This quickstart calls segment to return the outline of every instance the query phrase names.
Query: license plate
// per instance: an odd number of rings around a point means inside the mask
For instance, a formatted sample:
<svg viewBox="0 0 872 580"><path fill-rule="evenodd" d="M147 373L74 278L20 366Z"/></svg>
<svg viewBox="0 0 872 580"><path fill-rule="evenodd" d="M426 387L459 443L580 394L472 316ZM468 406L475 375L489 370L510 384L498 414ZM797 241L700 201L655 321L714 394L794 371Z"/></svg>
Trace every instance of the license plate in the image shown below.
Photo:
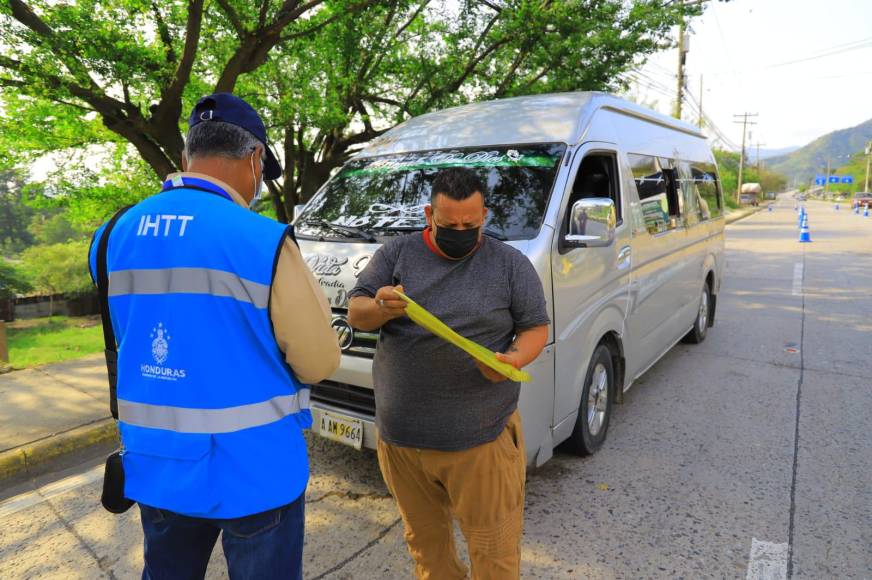
<svg viewBox="0 0 872 580"><path fill-rule="evenodd" d="M362 449L363 437L363 422L360 420L328 412L322 412L321 415L319 429L319 434L324 437L353 447L358 450Z"/></svg>

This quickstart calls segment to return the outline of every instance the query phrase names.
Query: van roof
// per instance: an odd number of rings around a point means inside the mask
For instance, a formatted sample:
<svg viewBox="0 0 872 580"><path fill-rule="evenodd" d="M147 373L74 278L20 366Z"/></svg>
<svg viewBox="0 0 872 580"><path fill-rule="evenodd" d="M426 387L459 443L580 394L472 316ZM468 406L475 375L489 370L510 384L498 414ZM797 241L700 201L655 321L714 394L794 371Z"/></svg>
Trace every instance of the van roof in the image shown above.
<svg viewBox="0 0 872 580"><path fill-rule="evenodd" d="M569 144L579 143L596 109L606 108L622 112L649 122L675 129L705 139L695 126L661 114L610 94L599 92L570 92L538 95L479 102L432 112L407 120L371 142L356 157L367 157L407 152L450 148L559 142Z"/></svg>

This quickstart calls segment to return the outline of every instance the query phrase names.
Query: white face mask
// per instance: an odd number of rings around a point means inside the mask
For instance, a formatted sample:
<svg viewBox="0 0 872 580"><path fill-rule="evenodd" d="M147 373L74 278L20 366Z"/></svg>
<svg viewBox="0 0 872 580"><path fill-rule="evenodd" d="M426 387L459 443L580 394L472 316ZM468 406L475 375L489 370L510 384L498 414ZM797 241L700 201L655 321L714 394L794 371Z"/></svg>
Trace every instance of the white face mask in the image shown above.
<svg viewBox="0 0 872 580"><path fill-rule="evenodd" d="M265 163L263 159L260 160L261 170L261 179L257 181L257 178L254 167L254 152L251 157L251 163L250 161L254 186L254 195L249 205L249 209L253 209L256 204L262 196L264 182L263 177L263 173L265 169Z"/></svg>

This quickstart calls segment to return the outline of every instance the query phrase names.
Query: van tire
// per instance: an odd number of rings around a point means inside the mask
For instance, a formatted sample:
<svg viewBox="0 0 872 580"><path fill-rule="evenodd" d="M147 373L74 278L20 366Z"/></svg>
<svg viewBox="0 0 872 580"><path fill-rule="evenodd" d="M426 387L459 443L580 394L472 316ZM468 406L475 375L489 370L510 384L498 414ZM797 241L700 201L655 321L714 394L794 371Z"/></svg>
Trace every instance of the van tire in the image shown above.
<svg viewBox="0 0 872 580"><path fill-rule="evenodd" d="M593 354L584 381L578 415L574 429L565 446L573 453L584 456L591 455L600 449L606 439L615 393L615 375L612 354L608 347L603 344L599 344ZM598 406L596 416L590 412L591 405ZM591 396L591 388L600 388L599 392Z"/></svg>
<svg viewBox="0 0 872 580"><path fill-rule="evenodd" d="M692 329L683 337L682 341L686 343L695 344L699 344L705 340L710 323L712 314L712 295L708 279L704 283L697 312Z"/></svg>

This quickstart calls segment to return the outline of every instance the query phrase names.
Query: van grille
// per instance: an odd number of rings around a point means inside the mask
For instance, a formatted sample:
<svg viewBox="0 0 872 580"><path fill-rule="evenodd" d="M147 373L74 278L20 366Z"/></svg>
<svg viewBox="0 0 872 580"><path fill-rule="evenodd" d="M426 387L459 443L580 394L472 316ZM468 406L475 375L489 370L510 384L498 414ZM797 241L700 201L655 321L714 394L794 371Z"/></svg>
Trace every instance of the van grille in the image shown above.
<svg viewBox="0 0 872 580"><path fill-rule="evenodd" d="M354 328L352 341L342 349L343 354L359 357L372 359L375 353L379 335L378 331L374 332L365 332ZM333 328L344 327L351 328L347 324L347 311L344 309L333 309ZM343 338L340 337L340 343Z"/></svg>
<svg viewBox="0 0 872 580"><path fill-rule="evenodd" d="M371 416L375 416L375 402L374 391L371 389L328 380L311 386L311 399L314 401L358 412Z"/></svg>

